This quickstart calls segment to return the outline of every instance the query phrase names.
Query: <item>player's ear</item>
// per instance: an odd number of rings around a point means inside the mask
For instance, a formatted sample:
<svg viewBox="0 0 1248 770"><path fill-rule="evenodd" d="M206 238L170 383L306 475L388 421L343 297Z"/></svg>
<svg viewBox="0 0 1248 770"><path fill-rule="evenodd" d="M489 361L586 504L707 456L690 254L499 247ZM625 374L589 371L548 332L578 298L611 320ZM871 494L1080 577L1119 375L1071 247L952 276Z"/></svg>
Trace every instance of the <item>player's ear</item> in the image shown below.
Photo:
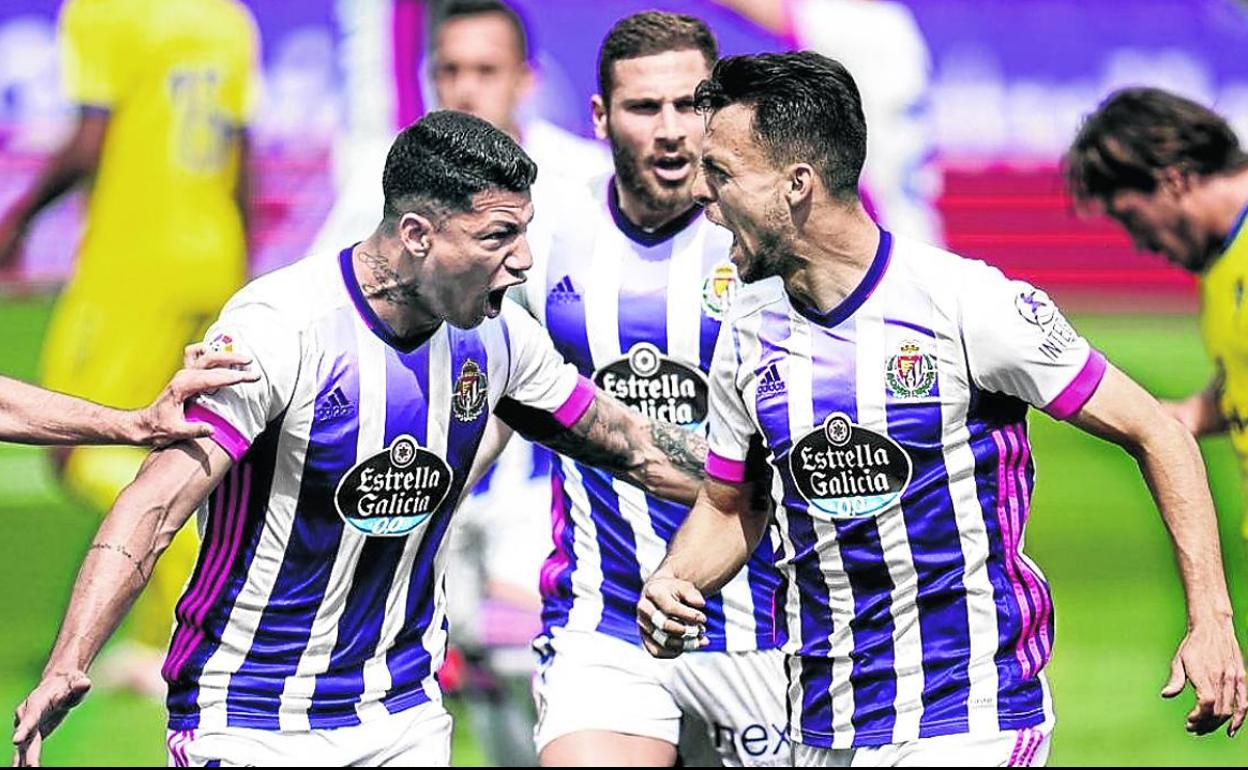
<svg viewBox="0 0 1248 770"><path fill-rule="evenodd" d="M435 229L434 223L427 217L415 212L406 212L400 216L397 227L397 234L405 249L416 256L422 256L429 251L431 234Z"/></svg>
<svg viewBox="0 0 1248 770"><path fill-rule="evenodd" d="M607 122L607 107L601 94L596 94L591 97L591 116L596 138L603 140L608 139Z"/></svg>
<svg viewBox="0 0 1248 770"><path fill-rule="evenodd" d="M814 187L817 181L817 176L812 166L804 163L799 163L788 166L785 171L785 196L789 206L794 209L808 204L814 192Z"/></svg>

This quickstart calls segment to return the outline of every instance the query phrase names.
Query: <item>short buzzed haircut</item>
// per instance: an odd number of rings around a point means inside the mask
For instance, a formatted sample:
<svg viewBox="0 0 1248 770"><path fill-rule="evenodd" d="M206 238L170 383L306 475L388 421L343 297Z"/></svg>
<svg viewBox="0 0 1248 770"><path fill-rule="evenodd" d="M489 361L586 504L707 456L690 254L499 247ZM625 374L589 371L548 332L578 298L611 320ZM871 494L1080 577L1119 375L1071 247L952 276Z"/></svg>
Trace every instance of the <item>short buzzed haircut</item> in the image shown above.
<svg viewBox="0 0 1248 770"><path fill-rule="evenodd" d="M520 193L529 190L536 177L537 166L510 136L485 121L465 113L442 110L430 113L400 132L388 153L382 183L385 202L383 214L385 221L392 223L404 213L415 211L439 220L447 214L471 210L473 195L496 188Z"/></svg>
<svg viewBox="0 0 1248 770"><path fill-rule="evenodd" d="M1235 171L1248 166L1248 159L1236 135L1224 118L1194 101L1158 88L1128 88L1113 93L1086 118L1064 159L1067 184L1076 200L1106 200L1119 190L1133 190L1145 193L1153 193L1163 170L1170 169L1203 176Z"/></svg>
<svg viewBox="0 0 1248 770"><path fill-rule="evenodd" d="M600 48L598 62L598 83L599 93L606 104L610 102L610 94L613 84L613 67L618 61L660 54L670 51L695 50L701 52L709 70L718 58L718 48L714 36L704 21L694 16L660 11L646 11L620 19L609 31Z"/></svg>

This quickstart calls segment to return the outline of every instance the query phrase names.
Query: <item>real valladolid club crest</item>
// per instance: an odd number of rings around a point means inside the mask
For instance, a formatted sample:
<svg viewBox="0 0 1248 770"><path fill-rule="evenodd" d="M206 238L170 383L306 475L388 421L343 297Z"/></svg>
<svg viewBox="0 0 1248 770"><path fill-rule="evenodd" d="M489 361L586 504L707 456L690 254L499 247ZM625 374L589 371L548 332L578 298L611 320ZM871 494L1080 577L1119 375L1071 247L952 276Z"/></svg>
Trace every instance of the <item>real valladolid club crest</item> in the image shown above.
<svg viewBox="0 0 1248 770"><path fill-rule="evenodd" d="M919 343L909 340L901 344L896 354L889 358L886 367L886 382L891 395L897 398L923 398L931 395L936 382L937 371L935 358L930 354L923 352Z"/></svg>
<svg viewBox="0 0 1248 770"><path fill-rule="evenodd" d="M488 394L488 381L485 373L475 361L470 358L463 363L456 381L452 401L452 412L459 421L471 422L481 415L487 402Z"/></svg>
<svg viewBox="0 0 1248 770"><path fill-rule="evenodd" d="M737 283L737 275L735 267L729 263L722 263L715 266L704 282L702 294L704 310L707 316L717 320L722 320L735 294Z"/></svg>

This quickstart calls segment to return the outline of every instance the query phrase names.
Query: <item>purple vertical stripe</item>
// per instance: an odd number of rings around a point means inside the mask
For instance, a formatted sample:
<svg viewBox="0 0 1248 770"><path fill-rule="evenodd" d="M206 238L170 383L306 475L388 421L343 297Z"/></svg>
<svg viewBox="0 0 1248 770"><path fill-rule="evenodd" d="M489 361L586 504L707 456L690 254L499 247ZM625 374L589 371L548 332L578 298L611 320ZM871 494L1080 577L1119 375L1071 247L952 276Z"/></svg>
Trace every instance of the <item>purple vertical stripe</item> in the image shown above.
<svg viewBox="0 0 1248 770"><path fill-rule="evenodd" d="M490 412L486 408L475 419L466 422L456 417L452 405L445 419L448 425L446 462L454 470L454 479L445 501L424 526L423 535L414 560L405 609L406 621L385 657L393 685L381 701L392 714L428 700L421 683L438 672L432 670L432 656L440 651L426 650L423 637L432 624L436 607L435 588L445 577L435 571L435 562L478 449ZM451 368L449 373L452 396L456 391L454 384L465 361L472 358L483 371L490 371L486 346L482 339L483 326L468 330L447 327ZM511 369L510 359L505 369Z"/></svg>
<svg viewBox="0 0 1248 770"><path fill-rule="evenodd" d="M544 570L552 564L558 554L562 554L566 559L566 566L556 573L543 573L543 577L550 574L549 591L543 594L543 607L542 611L543 633L549 635L552 629L566 625L570 610L575 600L572 579L577 563L574 547L576 528L571 519L571 503L565 491L563 471L559 461L551 464L552 520L559 511L563 526L556 525L554 538L555 552L547 562Z"/></svg>
<svg viewBox="0 0 1248 770"><path fill-rule="evenodd" d="M1015 536L1016 551L1019 571L1023 576L1036 607L1036 615L1032 633L1038 655L1038 667L1042 668L1048 662L1051 651L1050 619L1052 614L1052 601L1048 586L1027 561L1023 554L1024 533L1030 510L1031 482L1028 477L1028 470L1032 467L1029 441L1023 424L1014 425L1011 432L1019 448L1019 461L1015 472L1019 501L1019 514Z"/></svg>
<svg viewBox="0 0 1248 770"><path fill-rule="evenodd" d="M956 724L964 730L968 719L970 629L965 583L966 566L944 458L941 394L938 381L928 396L919 399L887 398L886 407L889 435L906 449L914 466L911 483L900 500L916 576L917 588L915 602L922 641L924 681L922 700L924 707L919 726L920 737L946 733Z"/></svg>
<svg viewBox="0 0 1248 770"><path fill-rule="evenodd" d="M338 624L336 641L326 671L318 676L309 711L312 727L339 727L355 721L354 706L364 691L363 664L376 652L385 616L386 604L398 565L410 537L419 535L403 537L367 537L352 577L344 609ZM426 343L414 351L405 354L388 347L385 351L386 404L383 445L387 447L402 434L410 435L422 446L428 446L428 400L430 369L430 345ZM331 723L321 724L319 714L327 714Z"/></svg>
<svg viewBox="0 0 1248 770"><path fill-rule="evenodd" d="M281 599L266 606L246 658L231 680L227 704L233 725L277 730L280 698L285 679L294 674L307 644L311 627L324 596L338 549L344 525L334 506L334 492L339 481L357 461L358 411L338 417L313 419L295 511L295 519L271 595ZM332 351L317 366L317 404L339 389L349 404L360 405L360 392L355 333L356 315L351 309L345 308L328 319L325 350Z"/></svg>
<svg viewBox="0 0 1248 770"><path fill-rule="evenodd" d="M174 672L167 664L163 673L169 683L167 705L170 716L169 725L171 729L191 729L198 726L198 677L207 660L218 647L236 597L244 584L253 559L266 516L278 442L285 412L274 419L256 440L239 465L252 475L247 497L242 499L242 548L229 564L226 585L199 626L204 632L202 641L192 647L186 660L172 679L167 675ZM224 497L220 504L211 504L209 512L209 531L220 529L219 543L230 530L225 524L226 507ZM208 567L211 541L202 544L195 572L190 583L192 587L204 579ZM180 631L186 621L181 616L178 620Z"/></svg>

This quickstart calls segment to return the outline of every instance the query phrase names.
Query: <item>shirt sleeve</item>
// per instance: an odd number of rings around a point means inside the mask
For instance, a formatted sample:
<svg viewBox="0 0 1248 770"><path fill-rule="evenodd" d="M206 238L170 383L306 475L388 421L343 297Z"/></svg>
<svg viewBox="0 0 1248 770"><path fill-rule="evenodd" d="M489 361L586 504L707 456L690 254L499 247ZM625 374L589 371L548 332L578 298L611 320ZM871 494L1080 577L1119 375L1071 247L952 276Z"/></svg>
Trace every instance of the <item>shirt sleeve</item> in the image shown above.
<svg viewBox="0 0 1248 770"><path fill-rule="evenodd" d="M526 406L550 413L565 427L571 426L583 415L593 401L597 389L592 382L580 375L572 364L566 362L556 350L547 331L523 309L509 299L504 301L503 318L506 327L511 358L509 376L505 395Z"/></svg>
<svg viewBox="0 0 1248 770"><path fill-rule="evenodd" d="M981 389L1013 396L1059 419L1066 419L1079 411L1096 390L1107 368L1106 358L1076 332L1046 293L1023 281L1007 279L1000 271L980 263L972 263L974 267L963 285L962 326L971 379Z"/></svg>
<svg viewBox="0 0 1248 770"><path fill-rule="evenodd" d="M127 39L129 19L126 14L97 0L69 0L62 9L59 20L60 63L64 88L69 100L80 105L111 109L125 96L132 73L132 47Z"/></svg>
<svg viewBox="0 0 1248 770"><path fill-rule="evenodd" d="M271 306L256 302L230 303L206 334L205 340L210 348L245 355L251 359L250 369L259 375L258 381L242 383L197 397L187 409L187 420L211 424L214 429L213 438L237 462L270 422L279 416L290 402L298 376L301 357L300 338Z"/></svg>
<svg viewBox="0 0 1248 770"><path fill-rule="evenodd" d="M730 320L721 325L709 374L708 454L706 464L707 476L729 483L740 483L746 480L746 461L751 441L757 432L745 404L743 394L737 385L739 361L735 328Z"/></svg>

